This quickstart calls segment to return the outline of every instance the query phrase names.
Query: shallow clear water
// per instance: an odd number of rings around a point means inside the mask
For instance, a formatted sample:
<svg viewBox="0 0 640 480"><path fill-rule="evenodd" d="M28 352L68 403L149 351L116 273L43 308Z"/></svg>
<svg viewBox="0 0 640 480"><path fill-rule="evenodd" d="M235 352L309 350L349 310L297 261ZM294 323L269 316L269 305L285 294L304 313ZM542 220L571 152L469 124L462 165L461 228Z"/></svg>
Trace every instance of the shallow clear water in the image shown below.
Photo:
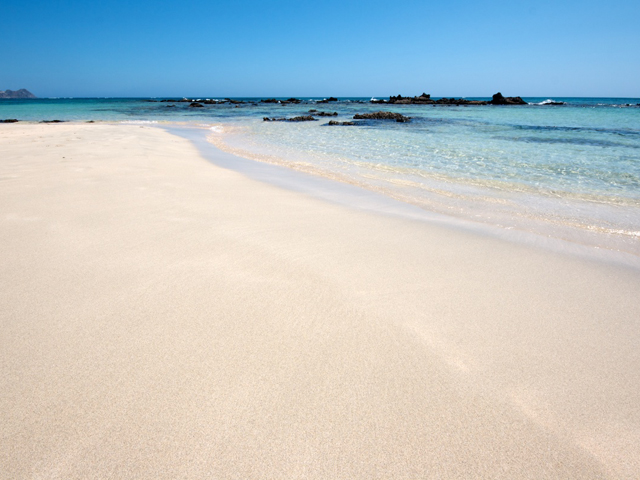
<svg viewBox="0 0 640 480"><path fill-rule="evenodd" d="M640 105L640 99L554 98L568 104L559 106L540 105L546 98L525 98L531 106L475 106L373 105L366 99L353 98L320 105L310 98L301 103L285 105L259 103L259 99L243 99L246 103L238 105L208 105L203 108L189 108L187 103L175 103L175 107L142 99L52 99L0 101L0 118L16 118L29 121L52 120L183 123L211 127L211 141L223 149L248 157L279 164L363 186L429 209L503 227L529 230L578 242L640 254ZM329 120L350 121L354 114L379 110L399 112L412 118L407 124L388 121L365 121L356 126L326 126ZM263 122L262 117L291 117L308 113L309 109L338 113L338 117L321 117L315 122Z"/></svg>

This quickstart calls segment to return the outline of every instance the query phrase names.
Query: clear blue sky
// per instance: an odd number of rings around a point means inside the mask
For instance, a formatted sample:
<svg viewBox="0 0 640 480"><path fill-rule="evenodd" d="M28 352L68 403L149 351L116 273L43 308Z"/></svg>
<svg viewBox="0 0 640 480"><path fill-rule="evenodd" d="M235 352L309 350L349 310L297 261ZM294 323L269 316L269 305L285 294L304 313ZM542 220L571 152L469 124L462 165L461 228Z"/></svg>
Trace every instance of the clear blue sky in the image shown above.
<svg viewBox="0 0 640 480"><path fill-rule="evenodd" d="M487 2L468 0L439 1L270 1L152 0L54 1L1 1L0 13L0 90L26 88L40 96L380 96L428 93L437 96L488 96L499 90L506 95L539 96L640 96L640 4L639 0L501 1Z"/></svg>

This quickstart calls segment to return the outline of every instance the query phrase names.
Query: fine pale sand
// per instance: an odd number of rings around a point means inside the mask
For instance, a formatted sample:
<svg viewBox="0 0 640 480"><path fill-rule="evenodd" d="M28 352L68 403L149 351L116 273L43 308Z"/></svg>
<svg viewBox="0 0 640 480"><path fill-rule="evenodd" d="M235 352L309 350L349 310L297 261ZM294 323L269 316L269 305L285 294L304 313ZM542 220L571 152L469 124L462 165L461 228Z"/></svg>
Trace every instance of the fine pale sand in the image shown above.
<svg viewBox="0 0 640 480"><path fill-rule="evenodd" d="M640 474L640 274L636 270L545 251L454 228L353 209L259 182L206 162L191 143L157 128L124 125L14 125L0 126L0 477L10 479L198 478L233 479L336 478L490 478L638 478Z"/></svg>

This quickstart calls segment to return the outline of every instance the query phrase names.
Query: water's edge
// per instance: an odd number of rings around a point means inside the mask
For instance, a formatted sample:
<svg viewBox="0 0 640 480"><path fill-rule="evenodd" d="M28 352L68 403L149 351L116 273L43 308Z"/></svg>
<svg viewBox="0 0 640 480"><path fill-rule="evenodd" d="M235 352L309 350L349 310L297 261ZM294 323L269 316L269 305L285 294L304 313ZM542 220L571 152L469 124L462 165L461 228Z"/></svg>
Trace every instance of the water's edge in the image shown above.
<svg viewBox="0 0 640 480"><path fill-rule="evenodd" d="M207 139L209 133L208 129L189 126L165 125L155 125L171 134L188 140L195 146L204 159L217 166L238 172L251 179L349 208L416 221L424 222L473 234L491 237L512 243L522 244L557 254L568 255L591 261L603 262L640 271L640 257L630 253L585 245L558 238L542 235L528 231L502 228L496 225L490 225L427 210L361 187L281 166L242 157L219 149Z"/></svg>

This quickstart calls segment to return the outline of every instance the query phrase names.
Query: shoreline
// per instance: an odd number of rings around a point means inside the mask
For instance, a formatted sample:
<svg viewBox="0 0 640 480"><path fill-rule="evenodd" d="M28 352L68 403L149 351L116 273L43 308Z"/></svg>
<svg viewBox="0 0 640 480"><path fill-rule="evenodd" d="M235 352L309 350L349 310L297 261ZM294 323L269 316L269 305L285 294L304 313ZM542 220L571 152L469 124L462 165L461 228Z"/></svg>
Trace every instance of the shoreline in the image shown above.
<svg viewBox="0 0 640 480"><path fill-rule="evenodd" d="M480 186L452 180L445 182L455 187L480 188L478 192L457 205L439 201L435 203L369 182L363 182L335 171L314 167L310 164L298 164L270 154L258 154L228 145L223 138L223 131L215 129L238 128L232 124L214 125L203 123L132 119L116 121L106 120L37 122L23 121L22 125L55 124L80 125L91 124L145 126L158 128L187 138L197 145L202 155L207 156L207 145L250 163L239 169L232 162L224 162L225 168L240 171L251 176L256 163L280 169L278 174L290 180L284 183L286 188L305 192L309 187L297 188L295 182L301 182L303 186L312 183L308 176L328 181L311 189L318 198L333 198L339 203L349 206L349 201L327 193L339 184L355 189L345 196L359 197L353 191L363 190L374 196L378 195L397 203L396 215L419 218L451 225L499 238L560 253L574 254L580 257L615 263L633 268L640 268L640 231L621 231L583 223L575 218L573 225L567 218L555 219L553 211L540 209L533 218L517 209L503 212L487 210L487 205L479 207L483 197L517 195L520 203L526 203L527 196L537 198L536 202L553 201L552 197L529 192L494 190L487 185ZM634 203L614 205L579 198L567 199L576 204L572 207L581 209L636 208ZM276 175L262 175L267 183L276 184L280 182ZM402 211L401 205L411 206L419 209ZM301 175L294 180L287 172L294 172ZM199 135L181 134L188 131L203 133ZM204 133L208 131L206 142L201 141ZM381 212L390 207L380 205ZM433 194L439 196L437 187ZM467 209L464 213L455 209ZM477 218L488 214L488 218Z"/></svg>
<svg viewBox="0 0 640 480"><path fill-rule="evenodd" d="M397 215L406 208L367 193L345 197L363 202L357 207L343 205L344 191L330 202L298 184L305 193L254 179L251 175L273 175L273 169L254 164L249 175L211 162L187 139L145 125L59 125L0 129L0 246L6 254L0 262L0 359L0 463L9 477L264 478L563 478L635 478L640 471L640 391L640 360L637 354L640 276L637 270L535 248L443 224ZM230 159L226 153L209 150L221 165Z"/></svg>
<svg viewBox="0 0 640 480"><path fill-rule="evenodd" d="M562 224L541 224L539 219L517 219L512 215L503 214L503 219L481 220L474 218L473 210L464 214L449 212L387 188L380 188L373 184L360 182L336 172L288 162L271 155L261 155L229 146L223 140L207 133L207 141L203 142L200 135L181 135L188 130L199 132L220 128L216 126L209 128L205 126L158 126L172 133L178 134L197 144L202 155L207 156L207 146L210 145L236 158L241 158L249 162L239 168L232 162L223 162L224 167L240 171L252 176L252 166L256 163L273 167L281 176L290 177L285 171L298 174L295 181L305 184L310 183L310 179L304 177L313 177L325 180L324 190L333 190L336 184L344 185L353 192L366 192L373 197L383 197L396 205L395 213L400 216L419 218L428 221L451 225L499 238L544 248L557 252L572 253L583 257L611 261L636 268L640 268L640 242L637 238L640 231L631 236L613 232L604 232L582 227ZM259 176L271 183L279 183L277 174ZM318 189L305 188L321 198L328 198L332 195L322 194ZM292 177L290 182L283 182L287 188L298 190ZM345 205L349 204L348 199L340 199L334 195L334 200ZM473 205L474 200L467 200L468 205ZM389 207L379 206L382 211Z"/></svg>

